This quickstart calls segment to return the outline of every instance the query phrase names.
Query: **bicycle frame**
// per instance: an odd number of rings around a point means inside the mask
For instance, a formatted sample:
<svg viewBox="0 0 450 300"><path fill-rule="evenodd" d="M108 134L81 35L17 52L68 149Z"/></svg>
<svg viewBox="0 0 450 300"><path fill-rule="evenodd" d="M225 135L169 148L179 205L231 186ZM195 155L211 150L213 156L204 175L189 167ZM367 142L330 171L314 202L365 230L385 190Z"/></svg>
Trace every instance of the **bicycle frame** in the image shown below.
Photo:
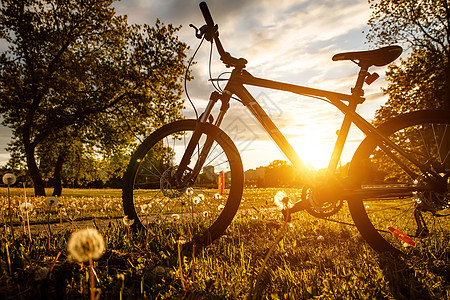
<svg viewBox="0 0 450 300"><path fill-rule="evenodd" d="M349 132L350 126L353 122L364 134L368 135L375 134L379 139L379 146L384 148L388 155L395 156L390 149L386 149L386 145L401 155L405 157L424 172L426 168L405 152L394 143L384 136L373 126L356 112L357 105L363 103L365 99L355 94L351 95L311 88L254 77L245 70L234 69L228 82L220 98L223 102L221 111L215 125L219 127L228 108L228 103L232 95L236 95L241 100L244 105L258 121L288 159L303 176L307 184L312 184L312 174L287 140L256 100L244 86L245 85L290 92L296 94L311 97L325 99L340 110L345 116L340 129L328 167L328 171L332 174L336 169L339 161ZM203 114L199 122L206 122L214 105L217 101L217 96L213 96ZM411 176L415 176L415 174L403 164L402 165ZM344 104L345 100L349 104ZM429 169L425 172L431 172Z"/></svg>
<svg viewBox="0 0 450 300"><path fill-rule="evenodd" d="M327 101L339 109L344 116L328 167L328 174L334 174L341 156L352 122L367 136L375 136L377 145L410 176L415 179L418 175L401 161L398 156L404 157L420 170L423 174L438 175L430 167L423 164L407 153L399 146L386 137L356 112L357 105L362 103L366 100L361 96L364 94L363 87L365 79L368 75L368 67L361 66L355 86L352 90L352 94L345 94L275 81L254 77L244 69L246 60L235 58L225 51L219 39L217 30L205 3L201 3L200 5L207 24L198 31L205 35L205 39L215 43L222 60L227 66L232 66L233 70L225 88L222 93L213 92L206 108L199 118L199 126L208 121L214 106L218 100L222 100L222 106L214 124L219 128L228 109L231 97L235 94L256 119L298 171L307 185L314 186L314 176L307 167L281 132L256 100L244 86L246 85L288 92ZM186 169L200 136L199 134L194 134L183 157L176 174L176 179L179 183L186 184L193 181L199 173L204 162L205 158L210 149L210 142L206 142L199 160L190 175L182 180L183 173ZM397 189L390 190L410 192L414 189Z"/></svg>

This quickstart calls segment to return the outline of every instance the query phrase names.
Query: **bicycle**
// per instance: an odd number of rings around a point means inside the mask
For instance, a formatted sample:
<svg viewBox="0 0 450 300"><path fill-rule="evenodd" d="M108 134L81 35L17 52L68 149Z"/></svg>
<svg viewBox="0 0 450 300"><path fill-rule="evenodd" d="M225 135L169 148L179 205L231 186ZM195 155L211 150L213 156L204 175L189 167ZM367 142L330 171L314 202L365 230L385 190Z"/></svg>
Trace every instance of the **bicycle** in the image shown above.
<svg viewBox="0 0 450 300"><path fill-rule="evenodd" d="M288 215L301 210L305 210L317 217L327 217L336 214L346 200L355 225L369 245L378 252L407 253L415 247L422 249L433 247L444 249L448 246L449 184L450 162L450 114L444 111L418 111L396 116L376 128L356 112L356 107L364 102L364 84L373 81L377 75L369 73L369 68L388 65L401 55L403 49L398 46L389 46L373 50L334 54L332 61L350 60L360 67L355 85L350 95L254 77L245 68L248 60L234 57L224 50L219 37L218 25L214 23L206 3L202 2L199 7L207 24L198 29L194 26L198 38L214 44L225 66L233 69L223 91L212 91L207 107L197 119L176 121L159 128L144 140L133 155L124 176L123 201L125 214L134 221L133 228L138 230L151 228L162 222L175 219L186 247L205 247L222 235L238 211L243 191L244 177L242 162L235 144L220 127L229 108L231 99L236 99L248 109L303 177L306 184L302 189L302 199L287 211ZM284 91L320 99L333 105L345 114L328 167L327 184L321 184L309 170L280 131L244 85ZM352 122L366 135L351 160L347 179L342 180L333 175L336 170ZM220 102L220 111L216 117L212 116L213 107Z"/></svg>

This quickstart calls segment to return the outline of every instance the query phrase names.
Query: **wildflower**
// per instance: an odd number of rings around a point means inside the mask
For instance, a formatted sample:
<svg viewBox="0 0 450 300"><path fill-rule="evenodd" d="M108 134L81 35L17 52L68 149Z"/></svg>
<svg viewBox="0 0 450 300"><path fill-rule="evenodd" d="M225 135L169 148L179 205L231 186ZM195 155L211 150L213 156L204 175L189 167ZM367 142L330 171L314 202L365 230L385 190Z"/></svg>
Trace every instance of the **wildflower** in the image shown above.
<svg viewBox="0 0 450 300"><path fill-rule="evenodd" d="M56 207L58 203L58 199L57 198L52 196L53 197L48 197L46 200L46 202L47 206L52 207Z"/></svg>
<svg viewBox="0 0 450 300"><path fill-rule="evenodd" d="M13 185L16 181L16 176L14 174L10 173L6 173L6 175L5 173L2 179L4 184L7 185Z"/></svg>
<svg viewBox="0 0 450 300"><path fill-rule="evenodd" d="M129 227L129 226L133 225L135 220L133 219L129 219L127 215L122 219L122 220L125 226Z"/></svg>
<svg viewBox="0 0 450 300"><path fill-rule="evenodd" d="M198 197L194 197L192 200L193 204L197 205L198 203L199 205L200 199L199 197Z"/></svg>
<svg viewBox="0 0 450 300"><path fill-rule="evenodd" d="M187 240L185 238L181 237L175 242L178 244L182 245L187 243Z"/></svg>
<svg viewBox="0 0 450 300"><path fill-rule="evenodd" d="M80 262L85 262L94 259L99 259L103 254L105 250L105 244L102 235L95 229L91 228L87 228L74 233L70 237L68 243L68 250L72 257L76 260Z"/></svg>
<svg viewBox="0 0 450 300"><path fill-rule="evenodd" d="M290 200L286 193L283 191L278 191L274 197L274 201L277 206L281 209L285 209L290 207L291 205Z"/></svg>
<svg viewBox="0 0 450 300"><path fill-rule="evenodd" d="M21 212L22 213L27 213L27 212L29 213L33 211L34 209L34 205L30 203L26 202L23 203L19 205L19 209Z"/></svg>
<svg viewBox="0 0 450 300"><path fill-rule="evenodd" d="M149 205L147 204L143 204L141 207L141 213L143 214L147 214L148 212Z"/></svg>
<svg viewBox="0 0 450 300"><path fill-rule="evenodd" d="M225 206L221 204L218 206L218 210L221 211L223 210Z"/></svg>

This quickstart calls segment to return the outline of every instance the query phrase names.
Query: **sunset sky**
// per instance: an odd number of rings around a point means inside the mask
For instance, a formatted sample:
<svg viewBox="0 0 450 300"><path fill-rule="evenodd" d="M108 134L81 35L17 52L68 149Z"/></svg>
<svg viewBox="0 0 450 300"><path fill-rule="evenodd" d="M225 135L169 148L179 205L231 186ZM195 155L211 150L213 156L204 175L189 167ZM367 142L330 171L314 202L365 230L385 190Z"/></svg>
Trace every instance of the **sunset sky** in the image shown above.
<svg viewBox="0 0 450 300"><path fill-rule="evenodd" d="M334 91L349 93L356 79L357 66L350 62L332 62L330 57L339 52L373 49L366 41L367 23L370 16L370 10L367 0L333 0L329 1L295 0L233 0L229 1L211 0L207 2L214 20L219 26L220 37L225 48L231 55L248 59L247 70L254 76ZM338 110L329 104L313 99L301 97L287 93L268 90L249 89L306 162L317 169L327 165L342 117ZM178 37L190 46L190 55L199 44L189 23L199 26L205 24L198 6L199 1L187 0L123 0L114 4L117 13L128 15L129 23L154 24L158 17L164 24L183 25ZM241 150L245 170L265 165L276 159L284 159L282 154L253 118L238 102L234 102L222 126ZM203 109L213 88L208 82L208 66L209 44L205 43L196 58L197 64L193 67L194 81L188 83L188 91L198 110ZM380 87L387 84L382 78L365 89L367 100L357 111L370 120L374 113L386 100L381 93ZM363 135L353 128L343 159L343 163L349 161ZM9 157L4 148L9 139L9 130L3 126L0 131L0 164L4 164ZM213 77L227 70L218 59L218 55L214 51ZM185 117L194 116L192 107L186 102ZM384 68L372 69L383 77Z"/></svg>

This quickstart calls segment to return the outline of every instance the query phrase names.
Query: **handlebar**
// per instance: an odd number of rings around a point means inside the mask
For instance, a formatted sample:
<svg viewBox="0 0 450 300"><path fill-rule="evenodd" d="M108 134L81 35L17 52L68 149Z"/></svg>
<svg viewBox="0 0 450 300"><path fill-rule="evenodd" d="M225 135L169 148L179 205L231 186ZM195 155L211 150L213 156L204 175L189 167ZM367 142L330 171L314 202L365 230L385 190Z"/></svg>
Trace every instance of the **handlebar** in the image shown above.
<svg viewBox="0 0 450 300"><path fill-rule="evenodd" d="M204 18L208 27L214 27L214 22L211 15L207 5L206 2L201 2L199 5Z"/></svg>
<svg viewBox="0 0 450 300"><path fill-rule="evenodd" d="M219 36L218 29L218 25L215 25L207 5L206 2L201 2L199 5L204 18L206 23L206 30L204 30L205 39L209 41L214 40L215 43L220 56L221 61L228 67L246 68L247 60L243 58L236 58L230 55L230 53L226 52L223 47L220 41Z"/></svg>

